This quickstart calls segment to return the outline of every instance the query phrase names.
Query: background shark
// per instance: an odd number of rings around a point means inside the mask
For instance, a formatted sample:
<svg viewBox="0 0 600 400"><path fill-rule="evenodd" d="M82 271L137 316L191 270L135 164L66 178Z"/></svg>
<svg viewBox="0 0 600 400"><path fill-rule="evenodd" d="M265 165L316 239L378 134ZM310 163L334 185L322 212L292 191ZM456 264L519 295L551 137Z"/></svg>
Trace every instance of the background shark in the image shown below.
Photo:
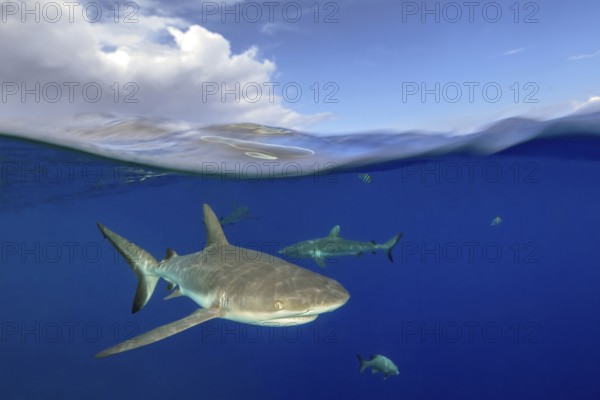
<svg viewBox="0 0 600 400"><path fill-rule="evenodd" d="M321 267L326 267L325 260L331 257L349 255L361 255L366 252L370 252L374 253L380 249L385 251L389 260L393 262L393 258L391 252L394 247L402 237L404 233L399 233L383 244L377 244L373 241L369 242L362 242L343 239L340 235L340 226L336 225L326 237L317 239L303 241L290 245L279 251L280 254L284 254L291 258L311 258Z"/></svg>
<svg viewBox="0 0 600 400"><path fill-rule="evenodd" d="M222 226L229 225L233 225L244 219L255 219L256 217L252 215L249 207L245 206L237 206L235 203L233 210L230 214L220 218L219 221Z"/></svg>
<svg viewBox="0 0 600 400"><path fill-rule="evenodd" d="M102 233L127 261L138 278L138 283L132 311L137 312L148 302L160 278L167 280L170 287L177 287L174 296L183 295L190 298L203 308L182 319L160 327L103 351L96 357L104 357L126 351L152 343L214 318L223 318L244 323L273 326L297 325L313 321L319 314L335 310L345 304L349 298L348 292L336 281L292 264L271 255L230 245L212 209L204 204L204 215L207 237L207 242L203 251L181 257L168 248L166 258L159 262L149 253L98 223Z"/></svg>

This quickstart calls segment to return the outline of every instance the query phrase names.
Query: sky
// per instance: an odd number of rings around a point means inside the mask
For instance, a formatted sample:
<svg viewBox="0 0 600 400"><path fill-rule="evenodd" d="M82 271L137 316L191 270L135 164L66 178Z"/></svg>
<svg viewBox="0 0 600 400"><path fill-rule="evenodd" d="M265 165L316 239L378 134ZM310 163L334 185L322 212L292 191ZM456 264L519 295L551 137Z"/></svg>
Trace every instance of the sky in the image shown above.
<svg viewBox="0 0 600 400"><path fill-rule="evenodd" d="M600 104L600 89L597 74L600 63L599 25L600 3L591 0L559 1L406 1L376 0L369 3L351 0L331 1L203 2L154 0L134 2L66 2L41 1L3 2L0 8L0 77L0 119L29 118L92 112L179 120L200 124L252 122L321 133L342 133L375 130L412 130L442 132L471 132L504 118L516 116L543 119L594 109Z"/></svg>

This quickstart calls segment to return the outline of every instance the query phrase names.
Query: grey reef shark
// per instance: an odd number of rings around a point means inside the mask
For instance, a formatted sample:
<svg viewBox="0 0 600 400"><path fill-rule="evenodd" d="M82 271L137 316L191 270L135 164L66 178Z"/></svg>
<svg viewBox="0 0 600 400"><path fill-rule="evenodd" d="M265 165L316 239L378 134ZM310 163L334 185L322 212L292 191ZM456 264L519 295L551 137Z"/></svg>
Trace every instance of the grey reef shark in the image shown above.
<svg viewBox="0 0 600 400"><path fill-rule="evenodd" d="M377 244L373 241L367 242L363 242L343 239L340 235L340 226L336 225L326 237L299 242L286 247L278 252L293 259L302 258L311 258L321 267L326 267L326 259L334 257L352 255L359 256L366 252L376 253L380 249L385 251L389 260L393 262L392 250L403 236L403 233L399 233L383 244Z"/></svg>
<svg viewBox="0 0 600 400"><path fill-rule="evenodd" d="M254 219L258 218L251 214L250 208L246 206L238 206L234 203L233 210L230 214L220 218L219 221L222 227L228 225L233 225L245 219Z"/></svg>
<svg viewBox="0 0 600 400"><path fill-rule="evenodd" d="M222 318L243 323L265 326L284 326L304 324L315 320L320 314L332 311L344 305L349 299L349 294L341 284L334 280L295 265L269 254L229 244L216 216L210 207L204 203L204 220L207 238L205 248L199 252L181 256L167 248L166 256L162 261L158 261L146 251L102 225L98 223L100 231L127 261L138 279L132 312L136 313L149 301L160 278L166 280L173 291L166 299L185 295L202 307L186 317L155 329L102 351L96 357L101 358L130 350L153 343L214 318Z"/></svg>

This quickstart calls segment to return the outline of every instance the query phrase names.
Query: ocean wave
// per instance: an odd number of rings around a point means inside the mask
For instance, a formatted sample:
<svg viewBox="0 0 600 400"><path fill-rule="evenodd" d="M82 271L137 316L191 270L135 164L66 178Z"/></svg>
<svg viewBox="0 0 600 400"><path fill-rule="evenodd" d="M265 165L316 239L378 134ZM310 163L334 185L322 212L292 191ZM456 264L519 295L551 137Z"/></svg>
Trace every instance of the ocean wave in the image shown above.
<svg viewBox="0 0 600 400"><path fill-rule="evenodd" d="M125 118L107 114L87 114L49 121L0 121L0 135L50 144L122 161L170 170L206 175L229 175L244 178L284 177L291 175L307 175L338 171L376 168L382 165L423 158L456 154L509 154L514 151L550 156L564 156L565 147L529 146L525 144L556 138L569 139L585 137L595 140L600 137L600 112L579 114L544 121L522 118L511 118L499 121L477 132L468 134L379 131L326 135L248 123L205 126L195 126L185 122L145 118ZM583 145L570 152L569 156L590 156L590 146ZM594 158L599 154L591 153Z"/></svg>

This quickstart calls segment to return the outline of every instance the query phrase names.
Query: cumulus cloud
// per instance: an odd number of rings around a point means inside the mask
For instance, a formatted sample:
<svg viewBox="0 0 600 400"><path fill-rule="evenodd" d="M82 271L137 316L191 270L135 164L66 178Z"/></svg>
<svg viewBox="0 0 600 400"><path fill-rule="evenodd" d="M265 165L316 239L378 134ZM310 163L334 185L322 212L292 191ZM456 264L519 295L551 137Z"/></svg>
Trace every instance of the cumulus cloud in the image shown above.
<svg viewBox="0 0 600 400"><path fill-rule="evenodd" d="M2 16L7 20L0 24L0 51L3 60L0 64L1 98L0 118L31 117L88 112L108 112L125 115L135 115L179 119L198 123L251 122L292 127L303 127L328 118L329 114L302 115L292 110L282 97L281 88L276 81L276 65L271 61L260 57L258 48L252 47L235 55L227 38L198 25L188 25L184 20L169 17L136 15L137 23L114 22L110 19L94 23L86 21L77 10L70 19L69 12L63 5L63 15L58 21L50 22L42 14L38 24L32 16L26 15L31 21L22 22L22 13Z"/></svg>

